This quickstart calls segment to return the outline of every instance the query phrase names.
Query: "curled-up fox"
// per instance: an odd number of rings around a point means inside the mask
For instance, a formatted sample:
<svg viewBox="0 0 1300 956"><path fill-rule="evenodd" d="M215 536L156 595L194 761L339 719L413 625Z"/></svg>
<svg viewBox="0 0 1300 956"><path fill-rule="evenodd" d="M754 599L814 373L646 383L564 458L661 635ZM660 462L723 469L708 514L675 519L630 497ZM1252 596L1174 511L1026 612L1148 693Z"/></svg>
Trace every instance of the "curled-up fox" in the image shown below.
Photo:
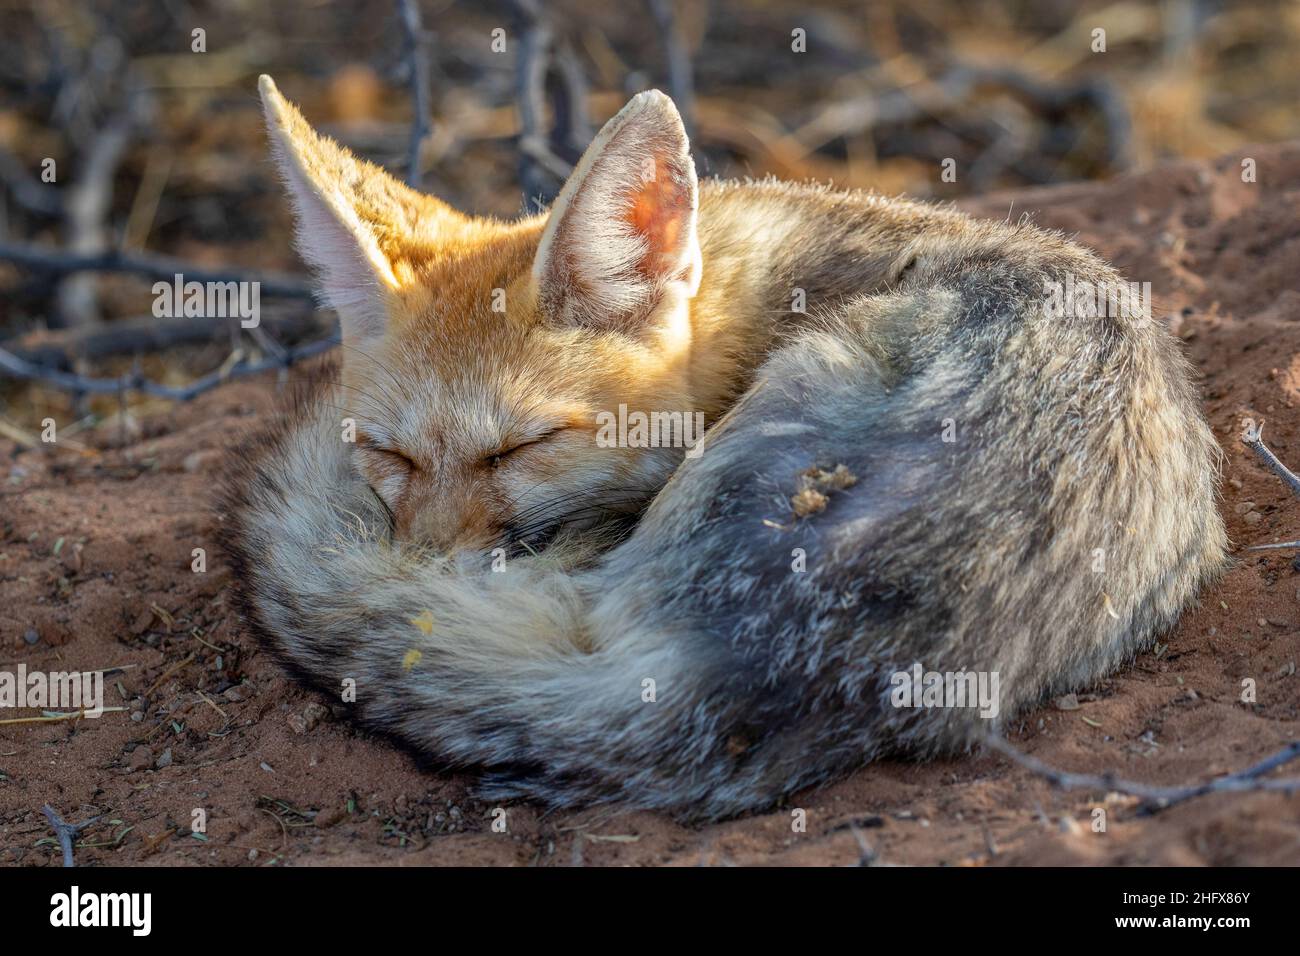
<svg viewBox="0 0 1300 956"><path fill-rule="evenodd" d="M340 366L242 454L221 505L240 605L250 627L293 671L331 695L345 693L359 720L448 763L481 767L486 793L565 804L613 801L709 818L762 806L888 753L924 756L964 747L1044 697L1088 686L1148 646L1223 566L1227 538L1215 504L1219 454L1177 344L1118 273L1090 251L1030 224L978 221L950 209L803 184L697 181L684 128L670 98L642 92L602 128L549 211L511 223L468 216L408 187L315 132L264 76L260 86L274 151L299 219L298 245L342 323Z"/></svg>

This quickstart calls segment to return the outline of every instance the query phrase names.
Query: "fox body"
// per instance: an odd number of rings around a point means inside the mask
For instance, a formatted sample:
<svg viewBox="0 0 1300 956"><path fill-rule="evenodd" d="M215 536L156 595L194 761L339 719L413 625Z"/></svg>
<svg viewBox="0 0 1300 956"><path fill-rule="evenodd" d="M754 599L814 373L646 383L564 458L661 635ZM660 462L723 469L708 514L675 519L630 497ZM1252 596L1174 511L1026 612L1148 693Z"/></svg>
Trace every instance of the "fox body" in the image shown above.
<svg viewBox="0 0 1300 956"><path fill-rule="evenodd" d="M342 320L341 376L300 397L293 413L243 455L222 504L242 610L251 627L299 674L331 693L355 680L357 717L447 761L484 767L487 791L558 803L614 800L708 818L762 805L886 753L926 755L967 745L1044 696L1089 685L1149 644L1223 566L1226 537L1215 503L1218 452L1176 344L1108 265L1092 253L1033 225L981 221L928 205L781 182L697 182L680 120L666 96L641 93L601 131L549 212L511 224L470 218L411 190L314 133L265 77L261 83L274 145L300 217L300 247ZM597 444L599 415L619 409L704 413L704 450ZM892 693L917 664L932 672L996 674L997 707L898 707ZM1121 309L1044 308L1050 289L1112 289ZM636 527L611 539L607 522L631 516ZM343 414L356 420L356 443L340 440Z"/></svg>

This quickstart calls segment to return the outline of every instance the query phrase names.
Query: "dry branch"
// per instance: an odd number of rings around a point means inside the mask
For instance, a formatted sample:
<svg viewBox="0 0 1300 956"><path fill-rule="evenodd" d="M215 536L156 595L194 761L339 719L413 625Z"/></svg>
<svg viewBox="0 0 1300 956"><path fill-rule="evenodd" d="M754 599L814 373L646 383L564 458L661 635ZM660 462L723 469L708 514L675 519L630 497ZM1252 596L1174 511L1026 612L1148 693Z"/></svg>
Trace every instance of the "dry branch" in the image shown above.
<svg viewBox="0 0 1300 956"><path fill-rule="evenodd" d="M1256 454L1268 468L1281 478L1295 497L1300 498L1300 477L1289 470L1264 443L1262 439L1262 429L1265 422L1261 421L1257 426L1251 426L1243 433L1242 442Z"/></svg>
<svg viewBox="0 0 1300 956"><path fill-rule="evenodd" d="M555 66L559 81L551 86L554 124L550 140L552 149L569 164L576 164L593 136L587 104L590 91L584 69L571 44L566 40L559 43L555 52Z"/></svg>
<svg viewBox="0 0 1300 956"><path fill-rule="evenodd" d="M408 159L407 184L418 189L422 179L421 152L424 141L432 132L430 94L430 66L420 14L416 0L398 0L400 16L407 40L407 55L411 77L413 108L413 117Z"/></svg>
<svg viewBox="0 0 1300 956"><path fill-rule="evenodd" d="M1300 791L1300 778L1264 778L1265 774L1300 757L1300 741L1293 741L1280 751L1245 769L1201 784L1165 787L1124 780L1110 773L1099 775L1074 773L1056 769L1019 750L1003 738L991 735L983 740L985 746L1000 753L1060 789L1117 792L1140 798L1143 802L1138 809L1139 815L1151 815L1190 799L1212 793L1258 791L1279 791L1289 793Z"/></svg>
<svg viewBox="0 0 1300 956"><path fill-rule="evenodd" d="M60 216L63 211L63 200L59 191L30 174L21 161L6 149L0 147L0 179L8 188L10 194L19 205L28 211L47 216Z"/></svg>
<svg viewBox="0 0 1300 956"><path fill-rule="evenodd" d="M144 94L136 92L130 95L128 104L97 130L80 165L81 174L68 189L64 205L66 246L71 253L79 255L101 254L110 247L107 221L113 198L113 187L118 168L135 133L148 111ZM52 317L60 326L78 326L98 322L100 318L94 276L79 272L61 279L56 295L56 305Z"/></svg>
<svg viewBox="0 0 1300 956"><path fill-rule="evenodd" d="M275 297L313 299L314 293L309 281L292 276L270 273L256 273L227 268L217 269L202 267L169 256L108 250L100 253L83 254L35 244L0 241L0 261L9 261L30 269L60 274L88 271L113 272L136 275L148 278L170 280L179 273L186 281L209 282L259 282L260 294Z"/></svg>
<svg viewBox="0 0 1300 956"><path fill-rule="evenodd" d="M63 866L67 868L75 866L73 855L73 845L80 832L97 822L101 817L95 817L77 824L66 823L52 806L47 803L41 808L55 832L63 853Z"/></svg>
<svg viewBox="0 0 1300 956"><path fill-rule="evenodd" d="M515 90L520 128L519 151L519 177L526 204L539 210L558 193L559 185L567 177L570 166L551 152L542 130L545 105L546 76L549 68L552 33L536 0L514 0L516 28L520 35L515 80Z"/></svg>
<svg viewBox="0 0 1300 956"><path fill-rule="evenodd" d="M168 386L148 379L136 372L117 378L92 378L42 367L26 361L0 348L0 371L18 379L28 380L76 394L121 394L136 392L177 401L188 401L228 381L268 371L286 368L327 351L339 343L338 336L333 336L285 351L279 355L252 362L240 358L184 386Z"/></svg>
<svg viewBox="0 0 1300 956"><path fill-rule="evenodd" d="M667 62L669 93L676 105L689 138L694 139L694 87L692 67L689 54L677 28L675 13L672 0L646 0L656 25Z"/></svg>
<svg viewBox="0 0 1300 956"><path fill-rule="evenodd" d="M1300 477L1293 473L1267 446L1262 439L1263 420L1257 425L1250 425L1242 435L1242 442L1254 452L1268 468L1281 478L1293 495L1300 499ZM1250 551L1282 549L1286 550L1300 549L1300 540L1252 546L1246 549Z"/></svg>
<svg viewBox="0 0 1300 956"><path fill-rule="evenodd" d="M78 329L33 332L0 343L0 347L24 361L52 370L71 371L76 360L95 360L117 356L156 352L179 346L211 344L230 337L226 326L238 320L213 321L199 318L156 318L152 316L138 316ZM253 334L265 331L273 332L278 341L301 342L312 334L328 331L315 312L298 305L277 309L261 307L259 327L249 330Z"/></svg>

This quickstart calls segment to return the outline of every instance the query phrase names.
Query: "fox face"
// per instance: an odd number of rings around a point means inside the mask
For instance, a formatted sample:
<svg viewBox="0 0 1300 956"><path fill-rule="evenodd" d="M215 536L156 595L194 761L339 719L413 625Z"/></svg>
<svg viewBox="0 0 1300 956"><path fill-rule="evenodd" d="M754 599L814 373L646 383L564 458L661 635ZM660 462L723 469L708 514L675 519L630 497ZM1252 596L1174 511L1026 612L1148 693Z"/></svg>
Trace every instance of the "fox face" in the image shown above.
<svg viewBox="0 0 1300 956"><path fill-rule="evenodd" d="M510 223L465 216L433 197L418 193L314 131L266 76L259 83L274 151L298 215L297 247L317 274L324 298L339 314L342 336L339 416L355 423L355 466L388 512L396 537L464 557L496 550L538 550L564 531L635 513L662 486L681 459L682 449L598 443L601 417L621 408L688 411L693 407L690 302L701 282L702 264L696 230L697 182L681 120L669 99L656 91L638 95L598 134L548 213Z"/></svg>

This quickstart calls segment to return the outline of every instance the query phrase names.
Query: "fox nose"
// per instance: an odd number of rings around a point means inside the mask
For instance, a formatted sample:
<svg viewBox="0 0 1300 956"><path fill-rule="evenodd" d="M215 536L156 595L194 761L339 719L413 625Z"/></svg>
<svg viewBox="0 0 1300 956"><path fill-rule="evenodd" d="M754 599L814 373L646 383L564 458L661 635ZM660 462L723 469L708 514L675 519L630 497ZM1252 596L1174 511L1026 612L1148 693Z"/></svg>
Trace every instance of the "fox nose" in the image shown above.
<svg viewBox="0 0 1300 956"><path fill-rule="evenodd" d="M481 506L470 500L457 501L441 495L414 505L397 516L396 531L399 538L426 546L440 554L449 555L460 552L480 552L489 547L493 538L490 523Z"/></svg>

